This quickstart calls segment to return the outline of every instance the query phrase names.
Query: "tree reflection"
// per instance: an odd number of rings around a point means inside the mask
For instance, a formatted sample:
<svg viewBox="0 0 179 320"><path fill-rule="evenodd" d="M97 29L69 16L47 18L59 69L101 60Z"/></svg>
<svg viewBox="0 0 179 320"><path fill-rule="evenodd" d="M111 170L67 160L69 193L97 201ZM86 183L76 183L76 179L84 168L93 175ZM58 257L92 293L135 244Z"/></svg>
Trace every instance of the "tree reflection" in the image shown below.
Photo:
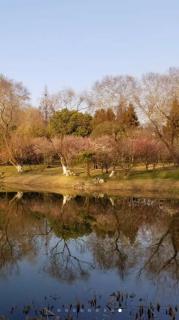
<svg viewBox="0 0 179 320"><path fill-rule="evenodd" d="M23 199L23 193L19 193L15 194L5 194L3 198L1 196L0 205L0 275L5 276L14 271L18 272L18 264L24 257L28 257L32 261L36 255L38 250L38 243L34 240L33 235L34 231L39 232L41 226L34 220L25 204L22 199Z"/></svg>
<svg viewBox="0 0 179 320"><path fill-rule="evenodd" d="M47 272L52 276L58 279L67 281L71 283L75 280L82 278L83 279L87 279L89 276L89 271L94 268L93 264L90 262L81 258L80 258L73 254L69 244L67 243L69 242L61 238L51 250L48 265L43 269Z"/></svg>
<svg viewBox="0 0 179 320"><path fill-rule="evenodd" d="M155 243L156 237L152 238L152 242L148 248L148 257L144 265L141 269L139 273L140 274L145 270L159 275L163 271L167 271L171 273L179 281L179 260L178 256L179 250L179 212L171 217L169 222L164 232L162 232Z"/></svg>
<svg viewBox="0 0 179 320"><path fill-rule="evenodd" d="M144 272L156 276L166 273L175 279L179 278L178 256L179 244L179 216L178 212L179 202L167 200L129 198L109 197L102 195L97 197L64 195L28 193L2 193L0 197L0 275L7 275L15 270L17 273L19 264L25 257L31 264L41 255L46 255L45 263L42 268L44 272L57 279L70 282L80 279L87 279L94 267L104 270L116 269L122 279L133 270L138 271L140 275Z"/></svg>
<svg viewBox="0 0 179 320"><path fill-rule="evenodd" d="M89 276L89 271L94 267L92 263L79 257L71 252L74 245L79 249L84 249L85 244L80 237L91 232L91 227L88 221L85 221L85 217L83 215L83 219L77 219L76 222L73 218L71 224L67 218L66 220L66 212L68 217L69 204L71 209L76 215L76 210L74 211L76 202L73 203L73 196L64 195L62 200L61 207L59 204L59 214L54 217L50 218L50 222L56 235L61 239L57 240L50 250L50 253L48 263L44 268L44 270L57 279L72 282L78 279L87 279Z"/></svg>

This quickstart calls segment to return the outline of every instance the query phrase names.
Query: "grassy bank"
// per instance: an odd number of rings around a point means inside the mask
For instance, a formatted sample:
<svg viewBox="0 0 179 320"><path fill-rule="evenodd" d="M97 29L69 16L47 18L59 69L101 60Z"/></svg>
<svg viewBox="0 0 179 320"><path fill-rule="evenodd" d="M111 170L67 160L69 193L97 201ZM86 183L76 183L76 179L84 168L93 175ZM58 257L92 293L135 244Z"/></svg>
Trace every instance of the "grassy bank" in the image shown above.
<svg viewBox="0 0 179 320"><path fill-rule="evenodd" d="M65 177L63 176L60 168L46 168L42 166L31 166L33 167L26 166L23 174L18 174L14 167L1 167L0 170L3 174L3 178L1 178L1 184L5 190L7 187L8 189L12 188L22 190L29 190L58 192L65 190L69 193L88 192L86 193L93 192L115 194L127 193L138 194L150 193L158 195L168 193L166 194L179 196L179 168L170 167L166 168L159 168L155 170L146 171L141 166L132 171L129 177L125 178L120 170L118 171L116 176L110 179L107 174L102 175L100 170L93 170L91 177L87 177L84 168L79 167L75 168L76 176ZM100 184L95 179L99 177L104 178L104 183Z"/></svg>

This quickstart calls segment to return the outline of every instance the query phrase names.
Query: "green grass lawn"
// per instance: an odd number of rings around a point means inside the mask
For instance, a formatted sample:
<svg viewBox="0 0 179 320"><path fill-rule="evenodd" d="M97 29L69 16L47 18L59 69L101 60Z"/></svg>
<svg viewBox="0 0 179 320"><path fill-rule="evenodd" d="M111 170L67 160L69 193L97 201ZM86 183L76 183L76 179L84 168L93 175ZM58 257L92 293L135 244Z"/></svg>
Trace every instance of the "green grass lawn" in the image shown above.
<svg viewBox="0 0 179 320"><path fill-rule="evenodd" d="M146 179L144 180L151 179L166 179L179 180L179 168L173 167L170 167L166 168L160 168L153 170L146 171L146 170L135 171L131 172L131 173L128 179L130 180L137 179Z"/></svg>
<svg viewBox="0 0 179 320"><path fill-rule="evenodd" d="M127 178L124 177L124 173L119 169L117 169L117 174L111 180L119 180L123 179L127 180L144 179L144 180L151 179L166 179L179 180L179 167L172 167L158 168L154 170L150 169L151 170L146 171L144 167L140 166L132 169L132 170ZM20 175L24 176L27 175L35 175L54 176L58 175L62 176L62 170L59 165L59 167L52 167L48 168L43 165L34 165L30 166L25 164L24 168L24 172ZM0 173L4 173L5 177L14 176L19 176L16 170L13 166L0 166ZM90 179L90 177L86 177L86 168L81 166L76 166L73 170L77 175L77 177L81 178ZM100 169L92 169L91 172L91 178L97 177L102 177L108 179L109 174L102 173Z"/></svg>

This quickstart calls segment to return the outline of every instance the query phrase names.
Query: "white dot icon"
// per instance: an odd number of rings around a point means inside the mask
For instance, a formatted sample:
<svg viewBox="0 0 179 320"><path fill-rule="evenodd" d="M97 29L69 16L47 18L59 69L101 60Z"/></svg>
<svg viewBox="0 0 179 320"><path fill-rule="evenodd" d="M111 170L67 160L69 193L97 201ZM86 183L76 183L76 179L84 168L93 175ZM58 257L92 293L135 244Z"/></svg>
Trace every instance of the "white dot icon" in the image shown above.
<svg viewBox="0 0 179 320"><path fill-rule="evenodd" d="M121 314L122 310L121 307L120 309L119 307L118 312L120 312Z"/></svg>

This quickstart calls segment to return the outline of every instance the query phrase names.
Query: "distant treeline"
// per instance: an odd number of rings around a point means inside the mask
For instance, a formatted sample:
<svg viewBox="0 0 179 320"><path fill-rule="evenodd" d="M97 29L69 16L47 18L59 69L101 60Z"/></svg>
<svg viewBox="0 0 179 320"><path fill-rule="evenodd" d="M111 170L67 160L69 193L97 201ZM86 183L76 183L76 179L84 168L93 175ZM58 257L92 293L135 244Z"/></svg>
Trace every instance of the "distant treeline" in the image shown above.
<svg viewBox="0 0 179 320"><path fill-rule="evenodd" d="M138 80L131 76L108 76L93 85L89 91L78 94L72 89L61 90L55 94L50 94L46 87L41 97L39 106L31 107L28 90L22 84L6 78L2 75L0 79L0 164L13 164L22 173L24 164L35 164L42 163L49 165L59 161L66 176L72 174L69 166L84 162L87 166L87 173L90 174L90 164L93 163L93 167L108 171L110 167L115 172L116 167L120 167L127 174L134 165L142 163L148 168L151 163L154 167L159 163L173 163L178 166L179 160L179 69L173 68L164 74L148 73Z"/></svg>

